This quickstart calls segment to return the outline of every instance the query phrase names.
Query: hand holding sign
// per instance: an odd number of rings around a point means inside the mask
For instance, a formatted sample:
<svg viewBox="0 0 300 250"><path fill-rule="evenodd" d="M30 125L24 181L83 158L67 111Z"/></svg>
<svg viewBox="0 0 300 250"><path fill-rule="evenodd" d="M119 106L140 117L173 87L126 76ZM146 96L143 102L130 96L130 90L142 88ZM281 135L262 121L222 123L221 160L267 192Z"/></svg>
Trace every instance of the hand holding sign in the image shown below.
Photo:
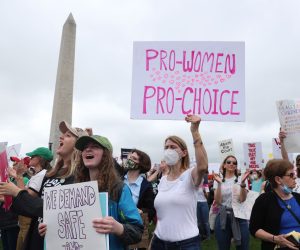
<svg viewBox="0 0 300 250"><path fill-rule="evenodd" d="M281 144L283 142L286 137L287 133L282 129L280 127L279 137Z"/></svg>
<svg viewBox="0 0 300 250"><path fill-rule="evenodd" d="M40 223L38 227L38 231L41 237L44 237L46 233L47 229L47 225L44 223Z"/></svg>
<svg viewBox="0 0 300 250"><path fill-rule="evenodd" d="M221 182L222 184L222 180L221 177L217 174L213 174L213 177L216 182L220 184Z"/></svg>
<svg viewBox="0 0 300 250"><path fill-rule="evenodd" d="M115 234L119 236L123 234L124 230L124 229L123 225L110 216L108 216L101 218L97 218L93 220L93 227L95 228L96 232L103 234L108 234L110 233Z"/></svg>
<svg viewBox="0 0 300 250"><path fill-rule="evenodd" d="M250 170L248 168L244 174L243 174L241 182L244 183L245 183L246 180L250 174Z"/></svg>
<svg viewBox="0 0 300 250"><path fill-rule="evenodd" d="M199 125L201 121L201 118L198 116L189 114L189 116L188 114L185 118L186 121L191 123L191 128L190 126L191 132L194 132L198 131Z"/></svg>

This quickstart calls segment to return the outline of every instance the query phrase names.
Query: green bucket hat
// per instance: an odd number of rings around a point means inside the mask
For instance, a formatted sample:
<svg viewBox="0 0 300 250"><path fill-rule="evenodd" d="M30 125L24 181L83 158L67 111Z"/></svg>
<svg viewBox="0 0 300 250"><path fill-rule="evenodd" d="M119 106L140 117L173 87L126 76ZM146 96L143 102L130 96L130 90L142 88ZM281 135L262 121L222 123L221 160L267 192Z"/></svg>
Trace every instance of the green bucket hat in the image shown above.
<svg viewBox="0 0 300 250"><path fill-rule="evenodd" d="M44 147L40 147L36 149L31 152L27 153L26 154L26 155L31 157L35 156L39 156L39 157L43 158L48 161L52 161L53 159L53 155L52 153L48 148Z"/></svg>
<svg viewBox="0 0 300 250"><path fill-rule="evenodd" d="M83 151L84 147L90 142L94 142L98 144L104 148L108 149L111 153L113 150L113 149L112 145L109 140L105 137L98 135L93 135L91 136L83 136L77 139L76 143L75 144L75 148L81 151Z"/></svg>

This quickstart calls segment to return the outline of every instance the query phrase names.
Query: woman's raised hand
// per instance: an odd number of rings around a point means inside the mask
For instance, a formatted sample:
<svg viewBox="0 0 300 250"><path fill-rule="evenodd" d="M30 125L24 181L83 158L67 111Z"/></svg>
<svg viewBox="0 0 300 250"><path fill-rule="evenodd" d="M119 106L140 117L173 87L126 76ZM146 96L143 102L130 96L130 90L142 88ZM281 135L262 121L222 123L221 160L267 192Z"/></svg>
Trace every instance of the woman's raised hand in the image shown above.
<svg viewBox="0 0 300 250"><path fill-rule="evenodd" d="M213 174L213 176L214 180L218 183L221 183L222 181L221 177L217 174Z"/></svg>
<svg viewBox="0 0 300 250"><path fill-rule="evenodd" d="M188 114L185 118L186 122L190 122L191 124L191 132L198 131L199 125L201 121L201 120L200 116Z"/></svg>

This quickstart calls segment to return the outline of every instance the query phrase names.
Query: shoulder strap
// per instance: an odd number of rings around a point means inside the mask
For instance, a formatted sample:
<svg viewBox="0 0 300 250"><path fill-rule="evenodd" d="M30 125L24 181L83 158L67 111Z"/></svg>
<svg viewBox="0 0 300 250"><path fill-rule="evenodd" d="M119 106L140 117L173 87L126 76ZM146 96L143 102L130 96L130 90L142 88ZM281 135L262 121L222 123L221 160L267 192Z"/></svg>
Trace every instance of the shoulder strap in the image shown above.
<svg viewBox="0 0 300 250"><path fill-rule="evenodd" d="M284 205L291 214L296 220L299 224L300 226L300 220L297 216L292 210L290 206L288 206L288 204L274 191L273 191L276 196L282 201Z"/></svg>

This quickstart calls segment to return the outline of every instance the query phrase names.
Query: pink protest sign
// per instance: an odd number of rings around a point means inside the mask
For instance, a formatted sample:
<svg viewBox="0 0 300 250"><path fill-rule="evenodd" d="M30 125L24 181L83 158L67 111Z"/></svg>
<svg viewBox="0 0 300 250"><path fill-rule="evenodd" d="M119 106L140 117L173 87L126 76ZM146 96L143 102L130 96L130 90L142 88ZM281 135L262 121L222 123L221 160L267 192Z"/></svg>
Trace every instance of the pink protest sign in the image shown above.
<svg viewBox="0 0 300 250"><path fill-rule="evenodd" d="M8 168L7 154L5 149L4 151L0 152L0 181L3 182L7 182L9 179L7 168ZM10 207L12 202L12 197L10 196L4 196L4 204L3 206L6 211L9 210Z"/></svg>
<svg viewBox="0 0 300 250"><path fill-rule="evenodd" d="M245 121L245 46L244 42L134 42L133 55L133 73L131 107L131 119L181 119L188 114L196 114L201 116L203 120L224 121Z"/></svg>

